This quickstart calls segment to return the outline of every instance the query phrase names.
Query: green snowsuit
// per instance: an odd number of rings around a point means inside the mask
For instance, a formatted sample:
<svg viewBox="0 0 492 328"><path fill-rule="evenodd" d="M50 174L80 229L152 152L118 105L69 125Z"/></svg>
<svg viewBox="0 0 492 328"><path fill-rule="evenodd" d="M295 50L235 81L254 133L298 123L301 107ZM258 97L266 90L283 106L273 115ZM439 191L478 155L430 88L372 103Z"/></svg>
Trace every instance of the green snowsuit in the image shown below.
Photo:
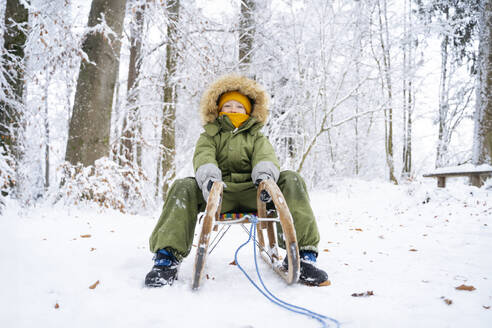
<svg viewBox="0 0 492 328"><path fill-rule="evenodd" d="M213 163L217 165L222 172L222 179L226 185L224 191L221 212L236 212L255 211L257 193L251 177L252 166L263 161L272 161L278 168L278 162L273 149L267 138L259 131L261 124L257 122L255 118L251 118L236 131L233 125L226 116L221 116L214 122L205 126L205 131L200 137L195 148L194 163L195 170L204 164ZM188 255L191 249L198 213L204 210L206 203L195 178L186 178L176 180L170 189L159 220L150 238L150 249L153 253L162 248L171 248L174 254L179 260ZM310 205L306 186L302 178L298 173L291 171L284 171L279 174L277 183L285 198L293 218L300 250L309 250L316 251L319 240L319 235L316 222Z"/></svg>
<svg viewBox="0 0 492 328"><path fill-rule="evenodd" d="M253 182L259 179L274 179L282 192L293 218L300 250L309 250L317 252L319 234L316 222L310 204L305 182L298 173L291 171L279 172L279 164L272 146L268 140L260 131L268 116L268 96L261 86L254 81L245 77L229 74L214 82L203 95L200 106L200 112L204 125L205 132L201 134L196 146L193 162L195 171L195 177L176 180L169 190L160 218L150 237L150 249L153 253L164 248L171 251L179 261L188 255L191 249L198 213L205 209L208 192L206 187L209 181L221 180L225 182L221 212L237 212L256 211L257 190ZM236 129L227 116L219 116L218 101L221 95L230 91L237 91L249 98L253 106L249 119Z"/></svg>

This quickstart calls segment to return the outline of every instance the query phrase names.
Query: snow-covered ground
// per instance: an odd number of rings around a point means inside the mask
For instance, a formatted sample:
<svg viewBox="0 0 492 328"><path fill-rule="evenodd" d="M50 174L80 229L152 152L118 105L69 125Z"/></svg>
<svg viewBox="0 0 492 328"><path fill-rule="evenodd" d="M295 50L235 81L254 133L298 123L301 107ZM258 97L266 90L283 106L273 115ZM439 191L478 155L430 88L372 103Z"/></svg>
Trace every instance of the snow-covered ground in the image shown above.
<svg viewBox="0 0 492 328"><path fill-rule="evenodd" d="M433 179L395 187L387 183L346 180L335 180L326 191L311 191L311 199L318 221L321 234L319 265L328 271L332 286L316 288L299 285L287 286L264 263L260 262L264 280L272 292L282 299L337 319L343 327L492 327L492 189L469 187L459 181L443 189L436 188ZM150 289L143 287L143 278L153 264L148 249L148 239L159 214L140 216L124 215L118 212L93 209L51 207L47 206L24 209L11 202L0 218L0 283L0 327L263 327L321 327L318 321L291 313L270 303L252 287L236 266L229 264L233 259L235 249L249 237L238 226L232 229L209 258L206 270L209 278L197 293L190 290L194 252L182 263L179 280L170 288ZM239 255L240 262L252 275L254 270L252 249L249 245ZM370 290L375 295L357 297L352 294L366 294ZM461 284L475 290L456 290Z"/></svg>

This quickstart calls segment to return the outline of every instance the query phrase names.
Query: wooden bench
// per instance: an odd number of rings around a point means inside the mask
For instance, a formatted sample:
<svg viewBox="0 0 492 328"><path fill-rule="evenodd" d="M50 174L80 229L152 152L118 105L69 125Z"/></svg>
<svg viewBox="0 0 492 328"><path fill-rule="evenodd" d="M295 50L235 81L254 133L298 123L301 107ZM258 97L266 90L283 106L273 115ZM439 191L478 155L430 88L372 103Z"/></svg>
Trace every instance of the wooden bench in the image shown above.
<svg viewBox="0 0 492 328"><path fill-rule="evenodd" d="M443 168L436 169L434 172L423 174L423 177L428 177L437 178L437 183L438 187L444 188L446 185L446 178L451 177L469 177L469 184L475 186L479 187L483 185L485 178L492 176L492 169L489 165L484 165L476 167L468 166L469 165L461 167Z"/></svg>

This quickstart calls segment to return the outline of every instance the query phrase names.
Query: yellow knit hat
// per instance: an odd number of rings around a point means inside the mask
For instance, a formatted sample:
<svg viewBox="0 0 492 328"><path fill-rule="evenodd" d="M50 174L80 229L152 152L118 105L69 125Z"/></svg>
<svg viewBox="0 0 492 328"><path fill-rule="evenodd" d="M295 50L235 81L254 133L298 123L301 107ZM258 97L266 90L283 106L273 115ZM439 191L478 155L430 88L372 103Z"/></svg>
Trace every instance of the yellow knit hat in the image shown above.
<svg viewBox="0 0 492 328"><path fill-rule="evenodd" d="M222 108L222 107L227 101L234 100L242 104L244 107L248 116L251 112L251 103L249 99L244 95L236 91L231 91L225 93L221 95L218 106L219 110L219 112Z"/></svg>

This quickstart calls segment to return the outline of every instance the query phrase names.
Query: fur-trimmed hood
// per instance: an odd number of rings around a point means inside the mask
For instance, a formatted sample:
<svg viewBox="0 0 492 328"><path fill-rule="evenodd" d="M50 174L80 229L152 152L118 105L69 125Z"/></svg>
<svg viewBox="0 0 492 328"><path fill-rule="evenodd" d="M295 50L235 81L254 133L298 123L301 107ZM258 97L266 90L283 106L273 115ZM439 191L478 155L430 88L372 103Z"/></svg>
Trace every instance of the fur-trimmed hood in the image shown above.
<svg viewBox="0 0 492 328"><path fill-rule="evenodd" d="M200 105L200 113L203 124L211 123L215 121L218 116L218 99L223 93L231 91L237 91L249 97L253 102L253 108L251 112L251 116L256 118L261 124L265 124L268 117L268 95L261 85L260 85L255 81L246 77L234 74L222 76L214 82L213 82L203 94Z"/></svg>

